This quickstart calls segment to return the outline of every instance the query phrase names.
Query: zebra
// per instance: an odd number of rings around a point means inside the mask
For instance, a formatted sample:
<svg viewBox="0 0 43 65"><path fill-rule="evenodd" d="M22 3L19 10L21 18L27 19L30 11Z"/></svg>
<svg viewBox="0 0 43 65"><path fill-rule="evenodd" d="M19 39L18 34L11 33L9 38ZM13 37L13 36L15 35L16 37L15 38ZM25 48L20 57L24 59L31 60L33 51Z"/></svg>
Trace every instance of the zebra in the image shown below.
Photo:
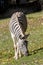
<svg viewBox="0 0 43 65"><path fill-rule="evenodd" d="M28 56L28 52L27 45L28 41L27 43L25 32L27 27L27 22L26 17L23 12L15 12L11 17L9 24L9 28L11 35L12 38L14 43L15 55L14 57L16 60L23 55L26 56Z"/></svg>

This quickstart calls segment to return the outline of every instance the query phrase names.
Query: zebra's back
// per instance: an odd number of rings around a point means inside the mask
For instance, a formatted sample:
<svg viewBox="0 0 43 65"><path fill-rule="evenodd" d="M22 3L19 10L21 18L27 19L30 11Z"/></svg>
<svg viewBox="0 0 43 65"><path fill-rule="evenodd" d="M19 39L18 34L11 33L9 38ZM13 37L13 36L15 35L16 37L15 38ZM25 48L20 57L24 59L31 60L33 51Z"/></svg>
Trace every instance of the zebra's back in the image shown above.
<svg viewBox="0 0 43 65"><path fill-rule="evenodd" d="M17 12L13 14L10 21L9 26L10 32L12 32L18 39L21 34L23 36L25 32L27 27L27 23L25 15L24 16L23 12Z"/></svg>

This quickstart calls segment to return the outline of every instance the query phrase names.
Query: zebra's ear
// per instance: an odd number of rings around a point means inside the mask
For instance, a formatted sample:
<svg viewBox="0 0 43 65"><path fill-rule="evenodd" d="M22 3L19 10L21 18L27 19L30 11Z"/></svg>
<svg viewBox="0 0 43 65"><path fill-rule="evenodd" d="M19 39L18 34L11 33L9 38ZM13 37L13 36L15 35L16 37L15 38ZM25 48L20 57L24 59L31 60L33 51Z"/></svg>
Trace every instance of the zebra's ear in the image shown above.
<svg viewBox="0 0 43 65"><path fill-rule="evenodd" d="M22 36L20 34L19 38L22 39Z"/></svg>
<svg viewBox="0 0 43 65"><path fill-rule="evenodd" d="M20 34L19 38L21 39L25 39L25 36L22 37Z"/></svg>
<svg viewBox="0 0 43 65"><path fill-rule="evenodd" d="M25 39L31 34L28 34L22 37L20 34L19 38L21 39Z"/></svg>
<svg viewBox="0 0 43 65"><path fill-rule="evenodd" d="M23 37L22 38L22 39L26 39L30 34L28 34Z"/></svg>
<svg viewBox="0 0 43 65"><path fill-rule="evenodd" d="M30 34L27 34L23 37L26 39Z"/></svg>

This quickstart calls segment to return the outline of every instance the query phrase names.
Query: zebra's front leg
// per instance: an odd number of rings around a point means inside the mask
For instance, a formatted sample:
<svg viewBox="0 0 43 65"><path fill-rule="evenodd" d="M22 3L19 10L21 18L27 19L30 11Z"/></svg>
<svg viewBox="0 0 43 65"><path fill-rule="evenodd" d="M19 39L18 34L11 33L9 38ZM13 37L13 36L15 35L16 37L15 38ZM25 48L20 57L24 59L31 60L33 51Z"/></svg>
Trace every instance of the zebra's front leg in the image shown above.
<svg viewBox="0 0 43 65"><path fill-rule="evenodd" d="M17 46L17 49L15 53L15 58L16 60L20 57L22 56L21 52Z"/></svg>
<svg viewBox="0 0 43 65"><path fill-rule="evenodd" d="M19 57L19 52L18 45L16 51L15 57L16 55L16 61Z"/></svg>
<svg viewBox="0 0 43 65"><path fill-rule="evenodd" d="M17 48L15 36L12 32L11 34L12 40L13 40L14 46L15 53L14 58L17 59L16 55L17 57Z"/></svg>
<svg viewBox="0 0 43 65"><path fill-rule="evenodd" d="M20 49L19 52L19 57L23 56L22 55Z"/></svg>
<svg viewBox="0 0 43 65"><path fill-rule="evenodd" d="M19 57L19 49L17 44L16 42L16 46L14 43L15 53L14 59L15 57L16 61Z"/></svg>
<svg viewBox="0 0 43 65"><path fill-rule="evenodd" d="M17 42L17 49L18 57L21 57L21 52L19 46L19 42Z"/></svg>
<svg viewBox="0 0 43 65"><path fill-rule="evenodd" d="M14 44L14 49L15 53L14 58L16 58L17 50L16 44L15 46Z"/></svg>

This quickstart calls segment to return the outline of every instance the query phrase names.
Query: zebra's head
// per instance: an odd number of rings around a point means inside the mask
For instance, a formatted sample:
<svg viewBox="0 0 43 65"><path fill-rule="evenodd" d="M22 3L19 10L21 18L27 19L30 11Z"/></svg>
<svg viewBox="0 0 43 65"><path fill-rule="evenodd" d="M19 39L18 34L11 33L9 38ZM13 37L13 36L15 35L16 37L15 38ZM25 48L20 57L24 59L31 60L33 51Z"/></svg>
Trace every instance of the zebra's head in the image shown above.
<svg viewBox="0 0 43 65"><path fill-rule="evenodd" d="M28 42L23 36L21 39L20 37L18 44L19 42L19 48L21 52L24 56L28 56L28 51L27 46Z"/></svg>

